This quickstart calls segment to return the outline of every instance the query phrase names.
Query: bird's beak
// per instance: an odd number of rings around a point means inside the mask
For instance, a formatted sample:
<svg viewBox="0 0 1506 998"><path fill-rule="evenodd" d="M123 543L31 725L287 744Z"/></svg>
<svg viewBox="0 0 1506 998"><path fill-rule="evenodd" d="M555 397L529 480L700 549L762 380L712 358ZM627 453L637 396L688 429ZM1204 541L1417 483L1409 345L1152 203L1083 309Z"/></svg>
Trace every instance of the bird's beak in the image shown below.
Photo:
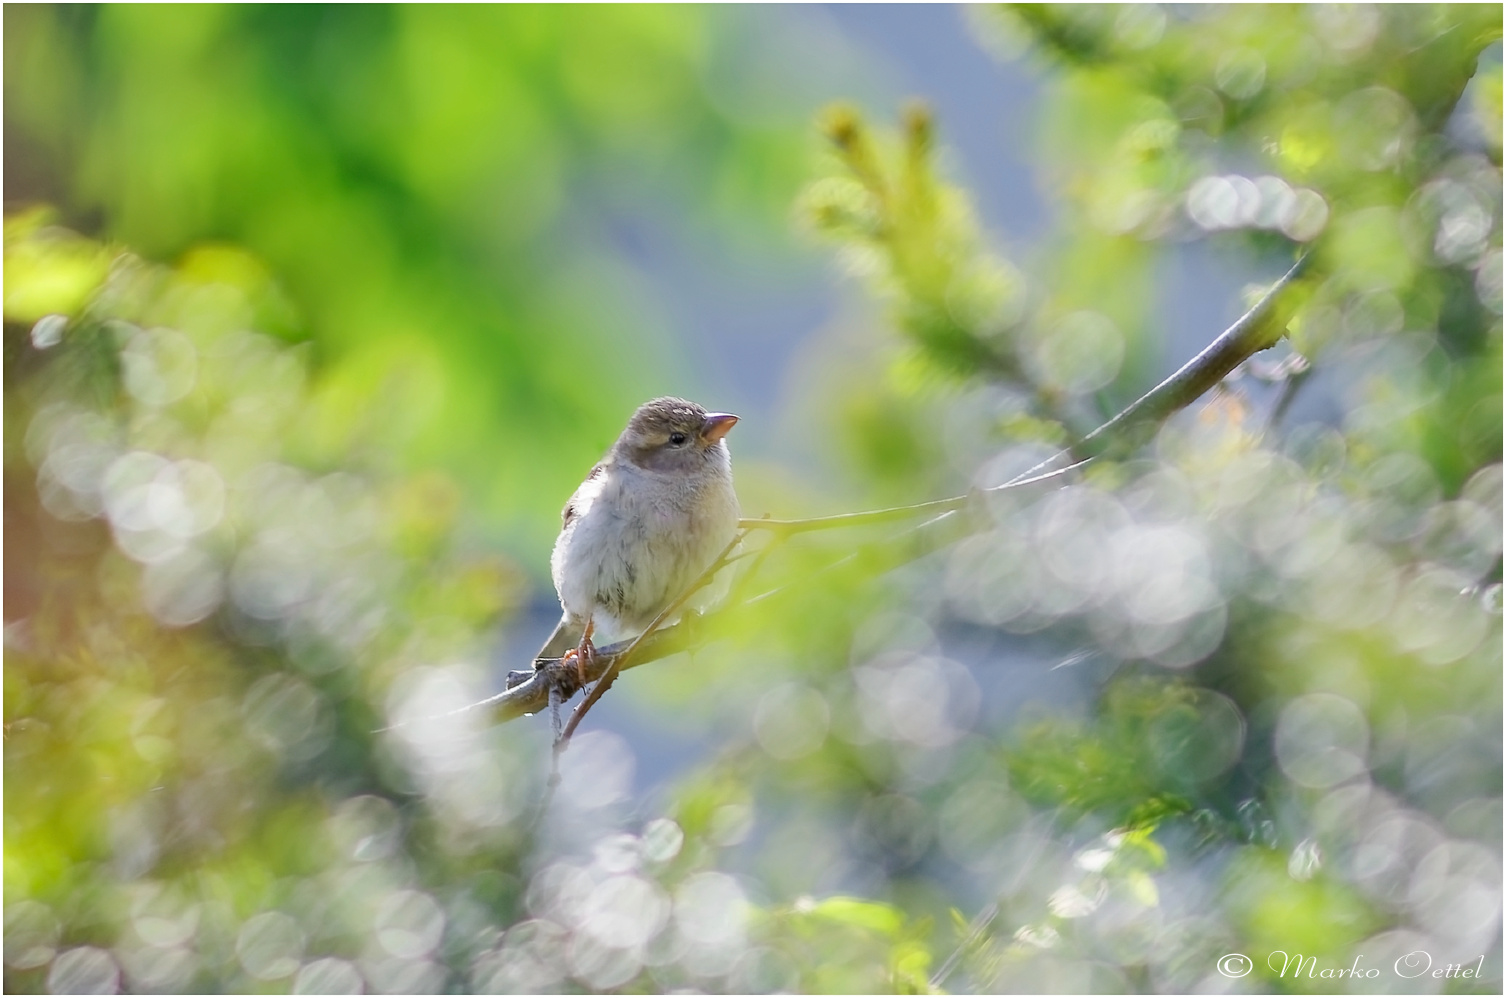
<svg viewBox="0 0 1506 998"><path fill-rule="evenodd" d="M723 438L739 420L738 416L725 413L713 413L707 415L702 427L700 434L703 440L709 444L714 444Z"/></svg>

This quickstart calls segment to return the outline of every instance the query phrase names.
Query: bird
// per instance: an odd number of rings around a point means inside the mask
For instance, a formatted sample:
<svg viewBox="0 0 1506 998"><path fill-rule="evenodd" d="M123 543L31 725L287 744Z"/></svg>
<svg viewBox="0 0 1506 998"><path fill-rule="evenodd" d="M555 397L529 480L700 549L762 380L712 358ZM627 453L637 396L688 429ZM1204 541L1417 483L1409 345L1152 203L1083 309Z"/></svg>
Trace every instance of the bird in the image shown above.
<svg viewBox="0 0 1506 998"><path fill-rule="evenodd" d="M583 686L588 663L594 658L593 636L624 637L642 632L677 597L709 567L735 536L740 513L732 478L730 455L724 438L740 418L727 412L709 412L699 404L677 397L659 397L640 405L603 459L594 466L562 510L562 526L552 552L551 573L563 612L557 627L535 657L536 670L548 659L573 657Z"/></svg>

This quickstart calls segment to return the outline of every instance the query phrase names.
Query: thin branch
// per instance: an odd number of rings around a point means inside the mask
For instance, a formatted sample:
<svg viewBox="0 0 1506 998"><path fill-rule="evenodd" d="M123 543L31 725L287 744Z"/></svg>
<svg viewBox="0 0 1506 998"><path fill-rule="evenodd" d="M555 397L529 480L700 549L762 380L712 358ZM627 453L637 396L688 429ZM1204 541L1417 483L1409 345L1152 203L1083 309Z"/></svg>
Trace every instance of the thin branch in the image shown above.
<svg viewBox="0 0 1506 998"><path fill-rule="evenodd" d="M575 709L562 732L558 727L558 706L560 702L560 687L558 682L549 683L548 690L549 705L555 716L556 735L552 750L550 776L532 824L533 829L540 826L561 781L560 760L578 727L590 710L613 684L621 670L632 665L634 653L657 634L664 621L677 612L698 591L708 584L719 571L737 558L731 555L747 534L740 529L714 561L668 605L660 611L645 629L619 652L615 653L602 671L600 679L591 691ZM570 661L569 671L579 671L579 662L562 658L555 663L556 676L563 662Z"/></svg>
<svg viewBox="0 0 1506 998"><path fill-rule="evenodd" d="M1290 291L1309 268L1315 254L1310 251L1297 260L1285 275L1244 315L1179 370L1067 450L1063 450L1023 473L1020 478L1034 477L1066 457L1078 460L1134 448L1165 420L1205 394L1250 356L1275 344L1284 333L1290 314Z"/></svg>
<svg viewBox="0 0 1506 998"><path fill-rule="evenodd" d="M459 714L478 709L493 709L496 721L507 721L549 707L550 688L556 688L564 700L571 698L581 687L574 661L555 658L539 660L538 668L510 672L507 677L508 689L487 699L453 712ZM692 619L671 627L661 629L636 649L634 659L618 666L618 671L674 654L690 646ZM634 645L636 639L628 639L595 649L597 653L585 668L585 679L588 684L599 679Z"/></svg>
<svg viewBox="0 0 1506 998"><path fill-rule="evenodd" d="M800 533L897 521L930 513L939 515L900 536L915 538L913 546L903 557L917 557L952 539L951 515L983 496L1058 480L1114 448L1134 443L1142 434L1200 397L1249 356L1274 344L1283 333L1290 310L1288 299L1291 289L1308 268L1313 254L1307 253L1251 309L1182 368L1070 449L1059 453L1003 485L926 503L862 512L793 520L743 519L738 541L754 530L770 531L779 539ZM573 660L563 667L560 659L539 660L534 671L509 673L507 691L456 712L491 708L499 722L547 708L551 689L567 700L581 687ZM640 637L601 648L587 668L587 683L694 646L697 617L667 628L652 625ZM729 562L730 546L706 574L664 613L673 613L714 574ZM1066 458L1076 458L1069 466L1053 470L1049 467ZM781 590L773 590L749 601L761 600ZM566 737L579 722L573 717Z"/></svg>
<svg viewBox="0 0 1506 998"><path fill-rule="evenodd" d="M916 506L790 521L744 520L737 539L742 540L753 526L772 530L781 541L785 535L844 526L889 522L921 510L941 513L898 536L915 538L911 547L895 556L903 563L955 540L955 531L942 534L942 529L971 497L967 495ZM700 632L716 618L747 605L768 599L788 587L779 587L742 601L731 601L713 616L689 616L671 627L651 627L640 636L597 648L595 657L585 665L586 684L602 679L611 669L620 672L694 647ZM539 659L535 669L511 671L507 677L508 688L503 692L440 717L456 716L480 709L491 710L496 721L508 721L549 707L551 688L567 701L582 687L574 659ZM1019 483L995 487L971 495L991 495L1055 481L1080 468L1080 464ZM746 556L746 552L725 555L703 576L706 581L722 568ZM802 584L858 557L858 552L850 552L836 563L802 578ZM684 596L686 600L705 583L700 579ZM893 547L896 538L890 537L881 547ZM670 613L684 602L682 598L671 607Z"/></svg>
<svg viewBox="0 0 1506 998"><path fill-rule="evenodd" d="M782 520L763 518L740 520L740 526L746 530L763 529L786 535L819 530L876 524L911 518L920 514L950 512L962 509L982 495L987 495L1056 479L1081 468L1089 462L1084 460L1070 466L1026 479L953 497L916 504L869 511L800 519Z"/></svg>
<svg viewBox="0 0 1506 998"><path fill-rule="evenodd" d="M850 551L834 561L814 571L804 573L796 579L747 599L743 605L752 605L783 594L796 587L806 586L863 556L879 553L884 555L882 571L912 561L950 544L969 531L965 529L955 529L957 509L949 509L930 519L882 540ZM909 542L903 547L899 546L901 541ZM1032 483L1046 480L1034 479Z"/></svg>
<svg viewBox="0 0 1506 998"><path fill-rule="evenodd" d="M635 652L655 635L666 620L678 612L693 595L709 583L714 576L732 560L730 556L747 534L740 529L710 565L651 621L649 625L618 654L613 656L611 661L603 671L600 681L573 713L569 722L555 744L556 760L568 745L571 738L586 714L611 686L622 669L631 666Z"/></svg>
<svg viewBox="0 0 1506 998"><path fill-rule="evenodd" d="M1305 254L1251 309L1182 368L1070 448L1056 454L1002 486L983 491L987 493L1043 481L1079 469L1110 448L1158 424L1209 391L1248 357L1275 344L1284 332L1288 313L1284 301L1287 291L1308 268L1312 253ZM792 520L746 519L739 522L745 530L766 529L787 534L887 522L920 514L946 512L964 508L977 492L945 499L871 511ZM1075 463L1052 472L1045 469L1065 457L1077 457Z"/></svg>

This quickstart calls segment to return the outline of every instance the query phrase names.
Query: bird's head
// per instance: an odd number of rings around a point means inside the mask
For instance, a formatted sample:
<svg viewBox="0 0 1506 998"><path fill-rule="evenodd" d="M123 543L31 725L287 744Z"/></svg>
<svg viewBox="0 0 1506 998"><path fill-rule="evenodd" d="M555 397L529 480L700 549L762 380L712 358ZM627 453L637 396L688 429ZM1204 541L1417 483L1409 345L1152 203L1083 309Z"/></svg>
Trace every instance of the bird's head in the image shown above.
<svg viewBox="0 0 1506 998"><path fill-rule="evenodd" d="M709 413L700 405L681 398L661 397L645 403L637 409L614 448L620 455L641 468L659 472L690 471L727 460L727 450L723 439L740 418L728 413Z"/></svg>

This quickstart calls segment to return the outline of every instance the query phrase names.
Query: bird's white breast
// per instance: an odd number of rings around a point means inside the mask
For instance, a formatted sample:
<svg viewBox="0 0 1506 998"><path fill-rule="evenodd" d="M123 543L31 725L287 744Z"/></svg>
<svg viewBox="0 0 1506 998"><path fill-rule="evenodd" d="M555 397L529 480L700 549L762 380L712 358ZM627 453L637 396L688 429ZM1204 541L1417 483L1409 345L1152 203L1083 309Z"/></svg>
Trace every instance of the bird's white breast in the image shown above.
<svg viewBox="0 0 1506 998"><path fill-rule="evenodd" d="M724 447L718 460L701 475L672 477L641 469L629 462L609 462L596 477L584 482L570 502L575 513L558 537L551 561L552 574L564 610L574 618L592 618L602 639L640 632L664 606L693 581L709 565L735 534L739 511Z"/></svg>

